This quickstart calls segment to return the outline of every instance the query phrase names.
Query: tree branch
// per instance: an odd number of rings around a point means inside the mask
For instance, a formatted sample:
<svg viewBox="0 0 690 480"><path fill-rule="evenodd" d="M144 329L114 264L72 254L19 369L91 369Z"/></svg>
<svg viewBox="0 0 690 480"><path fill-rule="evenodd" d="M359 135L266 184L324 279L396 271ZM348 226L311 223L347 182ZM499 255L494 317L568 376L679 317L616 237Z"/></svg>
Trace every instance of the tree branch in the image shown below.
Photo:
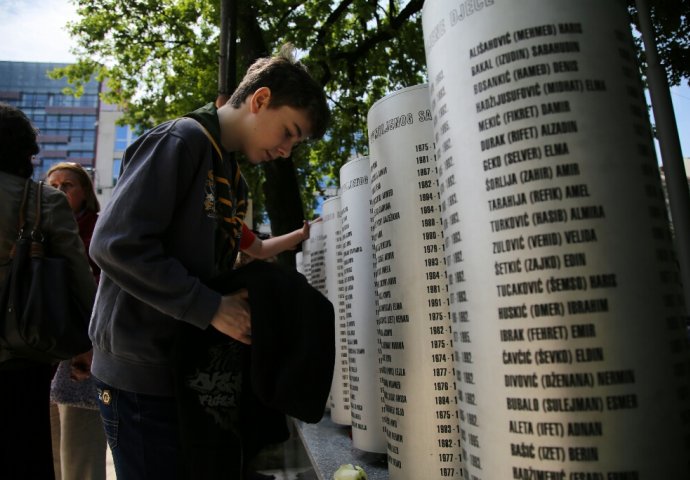
<svg viewBox="0 0 690 480"><path fill-rule="evenodd" d="M330 29L339 19L347 10L354 0L343 0L329 16L323 24L319 30L315 44L316 45L322 45L324 39L326 35Z"/></svg>
<svg viewBox="0 0 690 480"><path fill-rule="evenodd" d="M420 11L424 3L424 0L411 0L397 17L392 18L389 28L377 29L373 34L360 43L352 50L337 52L331 55L334 59L346 60L349 64L358 58L361 58L364 54L376 45L387 40L394 38L396 33L412 15Z"/></svg>

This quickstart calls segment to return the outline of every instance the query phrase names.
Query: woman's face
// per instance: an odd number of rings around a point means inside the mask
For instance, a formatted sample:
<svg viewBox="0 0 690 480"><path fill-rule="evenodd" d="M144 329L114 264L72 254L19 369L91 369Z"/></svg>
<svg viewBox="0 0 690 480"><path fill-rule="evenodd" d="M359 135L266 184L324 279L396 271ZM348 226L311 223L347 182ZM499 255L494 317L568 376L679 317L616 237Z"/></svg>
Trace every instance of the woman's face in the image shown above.
<svg viewBox="0 0 690 480"><path fill-rule="evenodd" d="M70 206L73 212L76 213L80 212L84 207L86 196L85 192L80 182L77 174L69 170L61 169L51 173L47 179L48 184L66 194Z"/></svg>

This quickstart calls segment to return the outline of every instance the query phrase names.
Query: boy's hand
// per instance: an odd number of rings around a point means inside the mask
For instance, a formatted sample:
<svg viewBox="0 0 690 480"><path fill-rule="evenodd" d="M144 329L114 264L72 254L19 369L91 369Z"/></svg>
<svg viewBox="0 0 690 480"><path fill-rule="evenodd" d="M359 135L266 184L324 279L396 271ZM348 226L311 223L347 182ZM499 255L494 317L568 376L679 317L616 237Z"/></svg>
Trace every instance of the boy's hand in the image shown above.
<svg viewBox="0 0 690 480"><path fill-rule="evenodd" d="M314 220L310 222L306 220L303 220L302 235L302 241L306 240L310 238L310 226L315 223L321 222L323 218L319 217Z"/></svg>
<svg viewBox="0 0 690 480"><path fill-rule="evenodd" d="M219 307L211 322L212 326L222 333L236 340L246 344L251 344L251 316L250 307L248 301L248 292L245 288L231 294L223 296Z"/></svg>

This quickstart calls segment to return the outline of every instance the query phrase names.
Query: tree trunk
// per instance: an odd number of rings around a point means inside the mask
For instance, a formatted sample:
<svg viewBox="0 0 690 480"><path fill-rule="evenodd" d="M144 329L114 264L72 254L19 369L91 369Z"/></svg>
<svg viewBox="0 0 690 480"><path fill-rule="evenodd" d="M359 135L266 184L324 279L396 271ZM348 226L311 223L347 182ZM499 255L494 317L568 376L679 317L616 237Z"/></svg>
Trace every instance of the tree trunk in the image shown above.
<svg viewBox="0 0 690 480"><path fill-rule="evenodd" d="M263 186L266 210L271 226L271 232L273 236L282 235L301 227L304 216L303 207L296 175L292 159L278 159L263 165L266 180ZM252 10L251 2L232 0L239 3L238 18L238 24L242 41L239 45L245 58L250 62L259 57L269 55L262 34L262 30L256 21L258 17ZM277 257L280 264L295 266L294 251L283 252Z"/></svg>
<svg viewBox="0 0 690 480"><path fill-rule="evenodd" d="M282 235L301 227L304 215L298 184L292 160L288 159L278 159L264 165L266 181L263 186L266 209L271 225L271 232L273 236ZM278 255L278 260L281 264L295 266L295 260L294 251L288 251Z"/></svg>
<svg viewBox="0 0 690 480"><path fill-rule="evenodd" d="M218 83L218 97L228 97L235 85L229 86L228 75L230 31L229 18L231 0L220 0L220 13L219 60Z"/></svg>

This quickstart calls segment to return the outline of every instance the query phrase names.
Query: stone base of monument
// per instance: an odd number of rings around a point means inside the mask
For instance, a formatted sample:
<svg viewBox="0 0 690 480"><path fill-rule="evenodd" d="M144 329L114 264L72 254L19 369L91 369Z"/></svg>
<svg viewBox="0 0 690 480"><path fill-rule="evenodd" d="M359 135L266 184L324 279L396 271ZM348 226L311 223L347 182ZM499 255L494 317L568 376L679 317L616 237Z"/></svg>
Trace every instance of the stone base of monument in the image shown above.
<svg viewBox="0 0 690 480"><path fill-rule="evenodd" d="M388 480L387 458L386 454L372 453L359 450L353 447L349 432L351 427L334 424L327 412L318 424L309 424L298 420L294 420L297 430L319 480L332 480L334 473L340 465L347 464L359 465L366 471L369 480Z"/></svg>

